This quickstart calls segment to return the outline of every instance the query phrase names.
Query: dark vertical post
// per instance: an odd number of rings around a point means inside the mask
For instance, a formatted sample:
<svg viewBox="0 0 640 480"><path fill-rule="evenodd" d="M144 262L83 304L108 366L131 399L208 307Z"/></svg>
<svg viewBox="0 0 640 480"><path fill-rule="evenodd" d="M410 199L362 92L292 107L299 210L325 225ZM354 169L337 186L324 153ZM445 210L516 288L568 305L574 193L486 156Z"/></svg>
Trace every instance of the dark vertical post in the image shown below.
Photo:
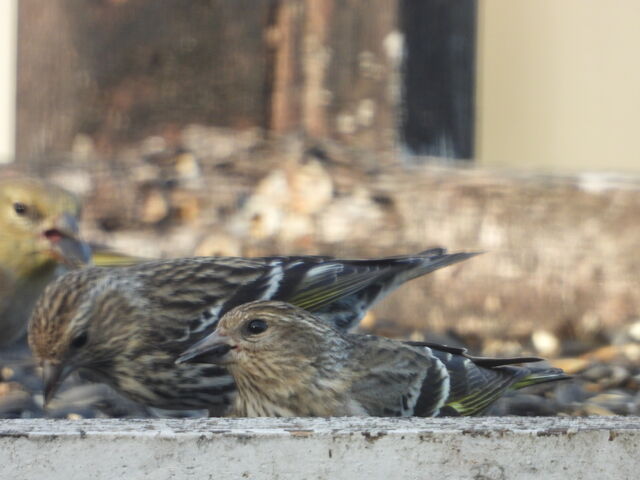
<svg viewBox="0 0 640 480"><path fill-rule="evenodd" d="M475 0L400 0L400 24L405 36L406 46L404 72L403 106L401 132L404 143L415 154L470 160L473 156L474 124L474 90L477 4Z"/></svg>

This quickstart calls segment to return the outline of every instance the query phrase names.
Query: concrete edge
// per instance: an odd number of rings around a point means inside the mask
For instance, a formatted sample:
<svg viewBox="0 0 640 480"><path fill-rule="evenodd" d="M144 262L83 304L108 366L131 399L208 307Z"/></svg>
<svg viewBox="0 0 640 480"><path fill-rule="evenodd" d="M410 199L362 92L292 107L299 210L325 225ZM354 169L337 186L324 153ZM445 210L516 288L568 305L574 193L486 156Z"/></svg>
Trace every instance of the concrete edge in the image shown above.
<svg viewBox="0 0 640 480"><path fill-rule="evenodd" d="M0 478L75 478L90 470L92 478L268 478L289 479L312 478L361 478L374 479L439 477L481 480L521 478L528 479L605 478L634 478L640 465L640 417L543 418L501 417L426 419L360 418L351 417L326 419L274 419L94 420L0 420Z"/></svg>

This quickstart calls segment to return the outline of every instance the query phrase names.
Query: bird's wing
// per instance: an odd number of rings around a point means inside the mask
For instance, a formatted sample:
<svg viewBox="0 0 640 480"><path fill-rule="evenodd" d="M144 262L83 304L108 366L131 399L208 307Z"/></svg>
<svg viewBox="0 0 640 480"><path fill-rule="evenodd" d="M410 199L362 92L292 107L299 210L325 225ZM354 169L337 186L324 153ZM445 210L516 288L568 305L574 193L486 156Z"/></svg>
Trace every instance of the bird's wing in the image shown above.
<svg viewBox="0 0 640 480"><path fill-rule="evenodd" d="M352 376L351 396L353 400L363 407L370 416L412 416L431 363L427 357L417 350L410 348L406 348L401 344L387 339L370 336L350 336L354 339L355 345L354 352L350 359L350 366L348 370Z"/></svg>
<svg viewBox="0 0 640 480"><path fill-rule="evenodd" d="M145 295L174 318L186 319L177 328L187 328L184 335L173 335L181 342L192 343L215 327L216 322L224 313L241 304L259 300L278 300L288 302L313 312L318 318L344 331L358 322L374 302L406 280L475 255L464 253L448 255L443 249L434 249L419 254L368 260L342 260L317 256L247 258L229 257L205 257L145 263L125 268L136 275L145 277L143 283L147 285Z"/></svg>
<svg viewBox="0 0 640 480"><path fill-rule="evenodd" d="M437 248L417 254L368 260L334 260L304 268L302 265L290 264L287 269L290 273L277 294L287 298L275 298L279 300L288 300L307 310L316 311L340 298L348 296L374 286L376 292L370 292L372 302L384 290L398 286L400 283L470 257L476 253L446 254L446 250Z"/></svg>
<svg viewBox="0 0 640 480"><path fill-rule="evenodd" d="M448 373L449 381L447 398L438 415L475 415L481 413L507 390L511 388L520 388L542 382L559 380L567 378L561 370L544 368L516 367L511 365L520 363L541 361L543 359L536 357L492 358L474 357L467 354L466 350L429 343L406 342L414 347L423 349L427 356L437 359L444 367ZM424 416L423 404L430 405L428 399L433 395L426 383L414 414Z"/></svg>
<svg viewBox="0 0 640 480"><path fill-rule="evenodd" d="M404 341L405 344L418 347L427 347L434 351L437 355L441 355L447 353L453 356L461 356L472 361L475 365L488 368L524 363L529 363L543 361L543 358L534 356L522 357L508 357L504 358L490 357L482 357L469 355L467 348L449 346L430 342L424 342Z"/></svg>
<svg viewBox="0 0 640 480"><path fill-rule="evenodd" d="M368 260L341 260L324 257L276 257L260 259L264 264L269 266L261 278L240 288L224 309L223 313L240 304L255 300L276 300L285 301L315 313L318 318L332 324L342 330L348 329L357 323L374 303L406 281L435 270L471 257L477 253L465 253L447 254L445 250L438 248L417 254Z"/></svg>

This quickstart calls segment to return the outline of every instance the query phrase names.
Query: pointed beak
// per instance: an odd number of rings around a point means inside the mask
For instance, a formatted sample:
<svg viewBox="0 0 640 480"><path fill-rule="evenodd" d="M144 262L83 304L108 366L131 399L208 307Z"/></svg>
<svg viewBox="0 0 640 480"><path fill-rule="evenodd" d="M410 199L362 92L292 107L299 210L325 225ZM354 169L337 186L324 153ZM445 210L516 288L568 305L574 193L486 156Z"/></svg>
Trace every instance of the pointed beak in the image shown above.
<svg viewBox="0 0 640 480"><path fill-rule="evenodd" d="M89 263L91 258L91 251L88 245L80 240L78 234L78 225L76 217L69 213L64 213L55 219L51 227L45 230L43 234L51 244L53 254L63 263L71 268L75 268Z"/></svg>
<svg viewBox="0 0 640 480"><path fill-rule="evenodd" d="M43 372L44 394L44 402L45 406L49 403L66 377L74 370L72 366L68 366L58 363L53 363L45 360L42 364Z"/></svg>
<svg viewBox="0 0 640 480"><path fill-rule="evenodd" d="M228 354L234 348L230 343L230 339L226 335L222 335L216 330L211 334L193 345L183 353L176 361L177 364L188 363L204 363L223 364L229 361Z"/></svg>

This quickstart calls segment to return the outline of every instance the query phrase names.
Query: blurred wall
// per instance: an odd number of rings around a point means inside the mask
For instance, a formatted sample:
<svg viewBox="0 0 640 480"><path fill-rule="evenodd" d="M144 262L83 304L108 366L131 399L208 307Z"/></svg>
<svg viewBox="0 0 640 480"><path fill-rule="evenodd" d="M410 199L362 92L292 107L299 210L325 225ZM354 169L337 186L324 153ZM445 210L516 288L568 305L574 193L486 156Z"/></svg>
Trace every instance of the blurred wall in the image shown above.
<svg viewBox="0 0 640 480"><path fill-rule="evenodd" d="M637 49L640 44L640 3L636 0L618 0L614 2L603 2L599 0L532 0L526 1L488 0L479 2L479 47L477 89L477 160L481 165L533 169L576 170L581 169L640 170L640 143L638 139L638 112L640 108L640 58Z"/></svg>
<svg viewBox="0 0 640 480"><path fill-rule="evenodd" d="M543 170L639 170L640 143L636 142L635 115L640 106L640 57L634 52L640 38L640 2L625 0L607 3L596 0L498 0L447 2L439 0L219 0L200 2L138 0L60 1L20 0L18 88L18 155L24 159L66 155L79 137L91 139L97 153L110 155L124 144L159 135L172 145L180 142L181 128L194 123L243 130L258 128L263 132L302 134L375 151L394 151L400 143L421 156L472 158L482 166ZM476 19L478 57L473 56Z"/></svg>
<svg viewBox="0 0 640 480"><path fill-rule="evenodd" d="M440 0L218 0L184 2L180 0L59 0L55 2L21 0L18 83L18 152L21 160L48 161L54 156L64 158L75 145L90 140L99 154L111 155L125 144L153 136L163 137L167 143L179 144L181 128L194 123L241 130L257 128L264 132L333 140L371 151L391 151L401 144L414 154L468 159L473 157L473 131L476 0L460 0L454 4Z"/></svg>
<svg viewBox="0 0 640 480"><path fill-rule="evenodd" d="M60 1L20 0L17 152L22 159L39 159L68 153L78 135L90 137L99 153L110 154L124 143L159 134L169 142L176 141L182 127L195 123L242 130L254 128L281 133L303 132L317 138L332 138L374 149L392 147L397 123L397 73L402 54L402 40L396 29L398 2L385 0L220 0L184 2L180 0L138 0Z"/></svg>
<svg viewBox="0 0 640 480"><path fill-rule="evenodd" d="M78 134L90 136L98 151L108 153L120 142L139 139L149 135L165 135L169 141L179 126L193 122L241 128L259 124L267 114L263 99L265 95L266 48L262 34L270 19L269 12L272 2L247 0L196 2L135 0L59 1L19 0L17 151L20 161L68 154Z"/></svg>

